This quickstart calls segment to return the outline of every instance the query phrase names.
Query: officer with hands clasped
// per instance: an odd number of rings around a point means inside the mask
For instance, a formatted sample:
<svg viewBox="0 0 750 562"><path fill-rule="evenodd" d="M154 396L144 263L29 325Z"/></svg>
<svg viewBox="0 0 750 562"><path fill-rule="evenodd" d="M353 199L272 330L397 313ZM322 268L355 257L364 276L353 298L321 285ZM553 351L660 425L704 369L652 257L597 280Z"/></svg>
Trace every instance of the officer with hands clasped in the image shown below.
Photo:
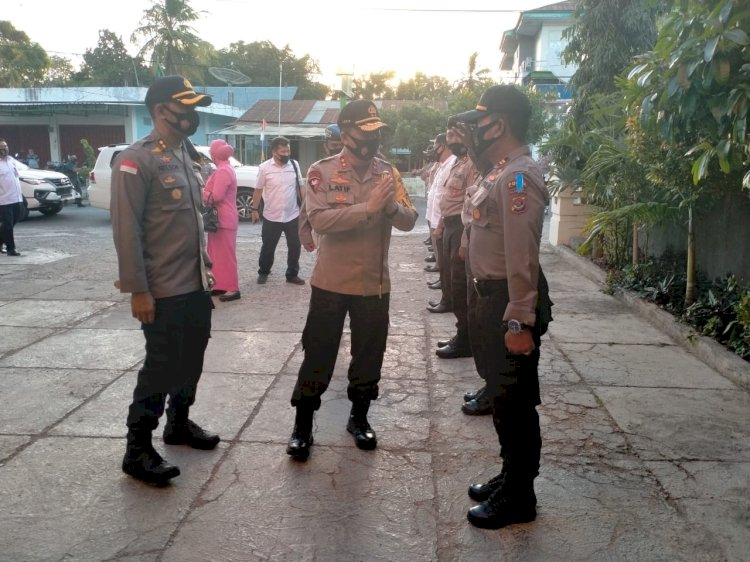
<svg viewBox="0 0 750 562"><path fill-rule="evenodd" d="M485 484L471 484L469 496L480 503L469 510L467 517L476 527L497 528L510 524L531 521L536 517L536 499L533 484L539 470L541 443L539 420L536 407L540 402L538 367L541 337L551 319L548 288L539 266L539 254L544 210L548 197L540 168L531 157L525 141L532 109L526 95L512 85L497 85L485 90L476 109L455 116L460 133L482 175L468 191L463 213L468 236L468 260L473 287L469 291L469 330L476 366L486 385L484 396L491 400L493 421L501 447L502 471Z"/></svg>
<svg viewBox="0 0 750 562"><path fill-rule="evenodd" d="M352 405L347 427L359 449L375 449L378 440L367 419L371 401L378 398L378 388L388 332L390 287L388 256L392 227L407 232L415 226L417 214L400 182L395 181L395 169L388 162L376 157L380 142L380 130L387 125L381 121L375 104L368 100L354 100L342 109L338 118L343 148L340 153L314 163L308 171L305 201L308 217L314 231L321 235L319 252L310 281L312 288L308 314L302 337L304 357L290 403L296 410L294 430L288 442L287 453L297 460L307 460L313 440L312 428L314 412L320 407L322 395L328 387L335 366L346 315L350 318L352 358L349 366L347 395Z"/></svg>
<svg viewBox="0 0 750 562"><path fill-rule="evenodd" d="M209 96L195 92L189 82L181 76L168 76L156 80L146 93L145 102L154 123L154 131L119 154L112 166L112 227L119 268L118 286L122 292L131 294L132 316L141 322L146 342L146 357L138 376L127 419L127 445L122 467L125 473L148 483L164 485L181 471L163 459L152 446L152 432L158 425L168 395L167 421L163 435L165 443L207 450L216 447L220 440L219 436L204 430L187 416L194 402L210 333L213 304L208 292L213 284L200 211L202 179L188 152L187 138L196 132L199 122L196 106L207 106L212 102Z"/></svg>

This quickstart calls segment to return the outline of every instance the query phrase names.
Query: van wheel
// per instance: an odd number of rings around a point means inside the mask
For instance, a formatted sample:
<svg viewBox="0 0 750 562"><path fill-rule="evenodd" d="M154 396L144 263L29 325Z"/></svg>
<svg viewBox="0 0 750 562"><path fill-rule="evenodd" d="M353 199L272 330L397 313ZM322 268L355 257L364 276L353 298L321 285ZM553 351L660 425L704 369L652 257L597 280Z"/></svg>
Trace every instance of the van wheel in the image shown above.
<svg viewBox="0 0 750 562"><path fill-rule="evenodd" d="M60 205L52 207L42 208L39 209L40 213L46 216L51 216L56 214L60 212L63 207L61 203Z"/></svg>
<svg viewBox="0 0 750 562"><path fill-rule="evenodd" d="M252 199L254 191L252 188L239 188L237 193L236 202L237 209L240 221L247 222L251 221L251 215ZM262 201L260 206L262 211Z"/></svg>

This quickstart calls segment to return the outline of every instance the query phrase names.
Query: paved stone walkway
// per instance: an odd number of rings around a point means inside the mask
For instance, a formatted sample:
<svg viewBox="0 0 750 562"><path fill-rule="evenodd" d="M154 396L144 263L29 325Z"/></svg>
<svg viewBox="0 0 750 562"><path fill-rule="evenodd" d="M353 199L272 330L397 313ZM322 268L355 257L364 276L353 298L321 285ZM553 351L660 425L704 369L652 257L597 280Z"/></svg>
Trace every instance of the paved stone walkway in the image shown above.
<svg viewBox="0 0 750 562"><path fill-rule="evenodd" d="M480 384L471 359L441 360L434 355L435 342L452 334L452 315L428 314L424 305L436 295L424 283L436 277L423 271L425 227L393 238L391 327L380 398L371 410L371 423L378 432L380 446L373 452L358 451L345 427L349 404L344 390L349 338L344 337L336 373L315 423L315 443L308 463L293 463L283 450L294 420L289 398L301 357L300 335L306 313L310 287L289 286L278 271L261 287L254 284L258 236L241 236L242 300L218 304L194 418L224 438L217 450L204 452L156 444L183 472L168 488L150 488L120 473L126 410L143 353L143 339L125 301L105 278L58 277L45 261L0 274L0 527L0 561L273 561L700 560L750 560L750 402L748 390L707 365L570 265L570 259L545 245L543 263L552 291L554 321L543 343L541 416L543 445L537 521L496 531L477 530L466 523L467 484L498 472L497 440L488 417L467 417L460 412L462 394ZM103 271L114 270L110 247L102 249ZM313 257L305 255L302 274L308 277ZM285 264L282 242L275 269Z"/></svg>

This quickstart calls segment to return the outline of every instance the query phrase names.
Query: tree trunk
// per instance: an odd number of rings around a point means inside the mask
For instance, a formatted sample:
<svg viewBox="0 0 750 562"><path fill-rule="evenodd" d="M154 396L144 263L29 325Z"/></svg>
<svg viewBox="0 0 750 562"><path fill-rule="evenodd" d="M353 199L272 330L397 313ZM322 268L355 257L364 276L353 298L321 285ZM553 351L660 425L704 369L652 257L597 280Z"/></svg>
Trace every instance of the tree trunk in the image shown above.
<svg viewBox="0 0 750 562"><path fill-rule="evenodd" d="M637 266L639 262L639 239L638 226L634 221L632 228L632 265Z"/></svg>
<svg viewBox="0 0 750 562"><path fill-rule="evenodd" d="M685 297L685 307L689 306L694 303L696 295L696 277L695 254L695 248L694 225L692 203L688 208L688 236L687 259L687 268L686 275L687 279Z"/></svg>

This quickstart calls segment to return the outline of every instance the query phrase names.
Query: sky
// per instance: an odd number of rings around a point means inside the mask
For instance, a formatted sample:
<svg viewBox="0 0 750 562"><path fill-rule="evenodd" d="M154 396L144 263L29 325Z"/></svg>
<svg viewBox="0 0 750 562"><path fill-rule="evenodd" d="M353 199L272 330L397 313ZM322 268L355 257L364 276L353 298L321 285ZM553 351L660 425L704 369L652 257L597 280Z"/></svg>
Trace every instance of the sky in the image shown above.
<svg viewBox="0 0 750 562"><path fill-rule="evenodd" d="M416 72L444 77L453 82L466 76L470 54L478 52L478 68L489 68L494 79L499 80L500 46L502 31L515 28L520 12L551 4L554 0L380 0L376 3L353 0L288 0L281 2L254 0L191 0L192 7L201 12L201 18L193 24L198 35L218 49L240 40L247 43L268 40L280 49L288 45L297 58L308 54L319 62L321 75L312 78L330 87L339 88L338 73L353 73L356 79L372 73L392 70L396 72L396 81L412 78ZM133 55L139 48L130 43L130 34L137 28L145 10L152 5L150 0L128 0L124 2L93 0L3 0L0 19L8 20L51 54L63 56L79 65L81 53L96 47L99 29L108 29L119 35Z"/></svg>

